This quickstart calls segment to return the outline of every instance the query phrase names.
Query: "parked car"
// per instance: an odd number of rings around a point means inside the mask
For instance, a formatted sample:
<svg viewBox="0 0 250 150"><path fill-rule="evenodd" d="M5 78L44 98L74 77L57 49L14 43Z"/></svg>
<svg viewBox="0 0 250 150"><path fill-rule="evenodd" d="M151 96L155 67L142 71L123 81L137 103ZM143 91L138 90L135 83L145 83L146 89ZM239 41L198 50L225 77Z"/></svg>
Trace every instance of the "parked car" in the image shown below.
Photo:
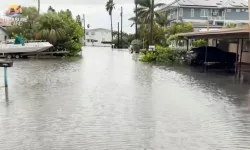
<svg viewBox="0 0 250 150"><path fill-rule="evenodd" d="M203 65L205 61L208 62L212 62L221 63L229 65L234 65L236 61L236 53L227 52L220 49L216 47L210 47L212 46L204 47L206 46L202 47L194 48L187 52L186 58L185 58L188 63L188 64L193 65L191 64L198 65ZM207 55L206 61L205 59L206 53Z"/></svg>

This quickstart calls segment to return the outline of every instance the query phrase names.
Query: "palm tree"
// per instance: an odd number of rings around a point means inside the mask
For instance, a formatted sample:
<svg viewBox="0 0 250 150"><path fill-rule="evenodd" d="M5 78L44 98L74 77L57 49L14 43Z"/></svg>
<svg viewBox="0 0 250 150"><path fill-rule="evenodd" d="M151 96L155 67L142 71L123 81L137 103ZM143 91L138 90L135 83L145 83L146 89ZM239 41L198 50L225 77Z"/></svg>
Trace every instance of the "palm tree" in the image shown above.
<svg viewBox="0 0 250 150"><path fill-rule="evenodd" d="M141 18L143 22L148 24L149 22L150 24L151 16L151 11L152 5L151 0L138 0L137 3L139 6L140 7L135 10L137 12L138 16L139 17ZM156 3L158 4L154 4L154 9L156 8L166 5L163 3ZM159 13L154 10L154 14L157 15L155 14Z"/></svg>
<svg viewBox="0 0 250 150"><path fill-rule="evenodd" d="M173 20L169 20L168 17L168 13L167 12L161 13L162 12L158 12L154 15L156 15L155 22L156 20L156 23L163 27L171 22Z"/></svg>
<svg viewBox="0 0 250 150"><path fill-rule="evenodd" d="M108 2L106 4L106 11L109 13L111 21L111 32L112 42L113 40L113 26L112 17L112 13L115 8L115 3L114 5L113 0L108 0Z"/></svg>
<svg viewBox="0 0 250 150"><path fill-rule="evenodd" d="M39 33L42 39L45 39L52 43L52 44L56 44L57 42L66 38L65 33L63 29L64 28L64 24L60 17L53 13L48 13L50 14L42 15L39 19L39 29L40 33Z"/></svg>

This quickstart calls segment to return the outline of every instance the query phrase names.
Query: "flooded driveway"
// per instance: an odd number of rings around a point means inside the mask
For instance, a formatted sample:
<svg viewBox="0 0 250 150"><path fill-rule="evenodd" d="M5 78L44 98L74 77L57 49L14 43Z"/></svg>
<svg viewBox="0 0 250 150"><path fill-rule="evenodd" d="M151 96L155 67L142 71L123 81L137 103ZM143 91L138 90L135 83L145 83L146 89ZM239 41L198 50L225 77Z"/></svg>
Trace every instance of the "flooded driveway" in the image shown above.
<svg viewBox="0 0 250 150"><path fill-rule="evenodd" d="M14 62L14 67L9 69L9 87L6 91L3 85L3 69L0 68L0 149L5 150L222 150L239 150L250 149L250 85L235 83L234 76L228 75L205 74L193 71L187 68L156 66L139 62L136 55L132 55L125 51L112 51L107 48L84 48L84 59L60 60L22 60Z"/></svg>

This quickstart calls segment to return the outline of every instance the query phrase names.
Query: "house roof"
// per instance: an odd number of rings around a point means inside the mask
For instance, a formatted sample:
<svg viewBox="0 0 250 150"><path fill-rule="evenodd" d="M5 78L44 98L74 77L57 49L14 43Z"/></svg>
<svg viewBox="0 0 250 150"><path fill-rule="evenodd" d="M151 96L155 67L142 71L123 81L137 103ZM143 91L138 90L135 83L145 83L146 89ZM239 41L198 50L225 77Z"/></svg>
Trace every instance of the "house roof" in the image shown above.
<svg viewBox="0 0 250 150"><path fill-rule="evenodd" d="M245 0L175 0L175 1L162 8L163 9L167 9L171 7L190 7L194 6L207 7L214 7L223 8L227 7L246 8L248 7L248 2Z"/></svg>
<svg viewBox="0 0 250 150"><path fill-rule="evenodd" d="M211 38L217 39L228 38L234 38L238 39L245 38L249 38L250 29L249 26L245 26L245 27L234 28L226 29L222 29L214 31L195 32L183 33L178 34L176 35L180 38L189 39L194 39Z"/></svg>
<svg viewBox="0 0 250 150"><path fill-rule="evenodd" d="M5 28L1 26L0 25L0 30L2 30L7 34L8 34L7 30Z"/></svg>

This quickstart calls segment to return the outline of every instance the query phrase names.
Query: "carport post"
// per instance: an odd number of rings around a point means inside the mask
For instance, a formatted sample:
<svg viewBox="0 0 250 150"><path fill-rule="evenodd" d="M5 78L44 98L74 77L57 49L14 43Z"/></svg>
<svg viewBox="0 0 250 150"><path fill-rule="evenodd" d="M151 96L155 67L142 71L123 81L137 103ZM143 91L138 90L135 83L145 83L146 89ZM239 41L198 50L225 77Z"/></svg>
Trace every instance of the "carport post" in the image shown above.
<svg viewBox="0 0 250 150"><path fill-rule="evenodd" d="M188 42L186 42L187 44L187 52L189 49L189 39L185 40Z"/></svg>
<svg viewBox="0 0 250 150"><path fill-rule="evenodd" d="M239 49L240 39L238 39L237 47L236 58L235 71L237 74L238 68L239 59L238 61Z"/></svg>
<svg viewBox="0 0 250 150"><path fill-rule="evenodd" d="M239 64L240 62L239 66L240 65L239 71L241 72L241 66L242 60L243 46L243 39L241 39L241 47L240 60Z"/></svg>

